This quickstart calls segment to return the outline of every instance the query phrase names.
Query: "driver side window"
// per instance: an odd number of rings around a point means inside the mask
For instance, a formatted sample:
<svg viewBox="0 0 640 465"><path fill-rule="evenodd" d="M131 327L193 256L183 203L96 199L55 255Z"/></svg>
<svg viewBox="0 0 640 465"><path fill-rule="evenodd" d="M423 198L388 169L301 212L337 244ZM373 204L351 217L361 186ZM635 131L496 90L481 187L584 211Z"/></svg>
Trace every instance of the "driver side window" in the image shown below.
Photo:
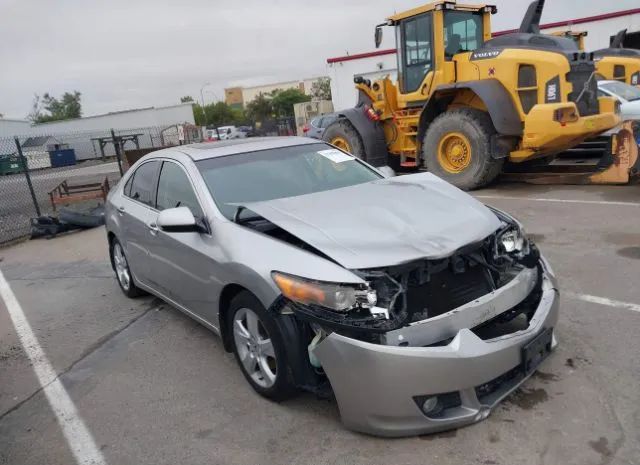
<svg viewBox="0 0 640 465"><path fill-rule="evenodd" d="M402 25L402 34L404 41L403 53L402 92L409 93L418 90L425 77L432 67L432 34L431 13L426 13L404 21Z"/></svg>
<svg viewBox="0 0 640 465"><path fill-rule="evenodd" d="M160 212L165 209L185 206L189 208L196 219L203 218L203 213L190 181L183 169L175 163L165 161L162 166L158 183L157 196L157 208Z"/></svg>

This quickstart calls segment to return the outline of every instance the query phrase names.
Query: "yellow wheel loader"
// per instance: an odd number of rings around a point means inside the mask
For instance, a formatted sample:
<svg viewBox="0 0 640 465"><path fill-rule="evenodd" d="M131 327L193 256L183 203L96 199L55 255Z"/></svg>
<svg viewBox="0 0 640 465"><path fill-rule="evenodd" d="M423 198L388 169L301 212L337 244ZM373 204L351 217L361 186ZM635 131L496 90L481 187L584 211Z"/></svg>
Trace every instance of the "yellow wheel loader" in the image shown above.
<svg viewBox="0 0 640 465"><path fill-rule="evenodd" d="M611 43L610 47L597 50L593 52L595 62L597 79L615 80L636 86L640 86L640 50L627 48L623 48L623 45L627 30L623 29L617 33ZM584 38L588 33L585 31L575 31L565 30L551 33L551 35L569 38L575 41L576 45L581 51L585 50Z"/></svg>
<svg viewBox="0 0 640 465"><path fill-rule="evenodd" d="M588 54L579 51L571 39L540 34L539 23L544 0L535 1L529 7L518 32L491 39L491 15L497 12L493 5L465 5L450 1L440 0L390 17L375 29L376 47L381 43L383 26L395 27L399 79L394 83L388 77L372 82L361 77L354 78L359 96L357 107L338 112L339 118L324 131L323 139L362 158L376 166L425 168L462 189L473 189L489 183L500 173L505 161L518 163L551 156L619 124L616 100L609 97L598 97L594 63Z"/></svg>

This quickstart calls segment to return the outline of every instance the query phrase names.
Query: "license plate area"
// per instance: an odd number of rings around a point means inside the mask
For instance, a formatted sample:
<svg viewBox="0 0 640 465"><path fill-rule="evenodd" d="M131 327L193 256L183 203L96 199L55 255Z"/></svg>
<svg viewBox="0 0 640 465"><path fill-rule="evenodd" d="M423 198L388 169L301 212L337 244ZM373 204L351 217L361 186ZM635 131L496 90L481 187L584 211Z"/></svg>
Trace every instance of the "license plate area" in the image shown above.
<svg viewBox="0 0 640 465"><path fill-rule="evenodd" d="M522 349L522 365L525 375L531 374L550 353L551 351L553 328L547 328L524 346Z"/></svg>

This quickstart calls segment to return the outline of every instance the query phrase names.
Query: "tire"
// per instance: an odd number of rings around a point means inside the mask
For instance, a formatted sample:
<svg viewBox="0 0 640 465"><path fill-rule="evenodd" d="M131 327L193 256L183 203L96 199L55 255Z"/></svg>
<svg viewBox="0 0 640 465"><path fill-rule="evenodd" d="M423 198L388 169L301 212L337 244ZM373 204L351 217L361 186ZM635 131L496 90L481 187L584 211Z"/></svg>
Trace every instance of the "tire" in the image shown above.
<svg viewBox="0 0 640 465"><path fill-rule="evenodd" d="M331 144L343 150L364 161L367 161L363 143L360 135L353 125L345 118L340 118L326 128L322 136L322 140Z"/></svg>
<svg viewBox="0 0 640 465"><path fill-rule="evenodd" d="M486 185L495 179L501 171L505 160L504 158L496 159L491 156L491 138L496 132L490 117L487 113L473 109L454 109L445 112L440 115L431 123L423 140L422 149L422 154L428 170L439 177L463 190L473 190Z"/></svg>
<svg viewBox="0 0 640 465"><path fill-rule="evenodd" d="M121 289L126 296L130 298L135 298L146 294L147 293L136 286L134 279L129 267L124 250L118 239L114 238L110 244L110 257L113 268L116 274L116 279Z"/></svg>
<svg viewBox="0 0 640 465"><path fill-rule="evenodd" d="M60 221L68 224L82 228L94 228L105 224L105 218L104 207L100 207L93 209L89 212L78 212L64 207L59 210L58 217Z"/></svg>
<svg viewBox="0 0 640 465"><path fill-rule="evenodd" d="M227 315L227 328L231 332L229 336L234 354L242 373L255 391L262 396L275 401L282 401L294 396L297 392L288 362L282 335L274 316L269 313L255 296L246 291L242 291L231 300ZM249 321L253 318L257 318L254 326Z"/></svg>

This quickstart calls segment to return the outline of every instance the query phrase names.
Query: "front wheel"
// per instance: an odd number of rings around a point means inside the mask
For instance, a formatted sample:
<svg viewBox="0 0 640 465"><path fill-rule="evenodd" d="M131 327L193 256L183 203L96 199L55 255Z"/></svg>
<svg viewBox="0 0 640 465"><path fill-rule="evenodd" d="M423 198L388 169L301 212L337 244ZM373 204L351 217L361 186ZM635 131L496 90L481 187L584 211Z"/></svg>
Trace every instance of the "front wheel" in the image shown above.
<svg viewBox="0 0 640 465"><path fill-rule="evenodd" d="M429 126L422 145L423 158L429 171L448 182L463 190L471 190L482 187L494 180L501 171L504 163L504 158L497 159L492 156L491 149L491 137L497 133L490 118L487 113L473 109L453 109L445 112L438 116Z"/></svg>
<svg viewBox="0 0 640 465"><path fill-rule="evenodd" d="M292 397L296 392L288 363L282 335L274 318L262 305L255 296L246 291L240 293L232 299L228 314L227 328L232 331L231 338L233 351L244 376L256 392L267 398L279 401Z"/></svg>
<svg viewBox="0 0 640 465"><path fill-rule="evenodd" d="M347 152L360 159L366 161L366 156L363 143L359 133L351 123L345 118L340 118L326 128L322 136L322 140L331 144L346 152Z"/></svg>

